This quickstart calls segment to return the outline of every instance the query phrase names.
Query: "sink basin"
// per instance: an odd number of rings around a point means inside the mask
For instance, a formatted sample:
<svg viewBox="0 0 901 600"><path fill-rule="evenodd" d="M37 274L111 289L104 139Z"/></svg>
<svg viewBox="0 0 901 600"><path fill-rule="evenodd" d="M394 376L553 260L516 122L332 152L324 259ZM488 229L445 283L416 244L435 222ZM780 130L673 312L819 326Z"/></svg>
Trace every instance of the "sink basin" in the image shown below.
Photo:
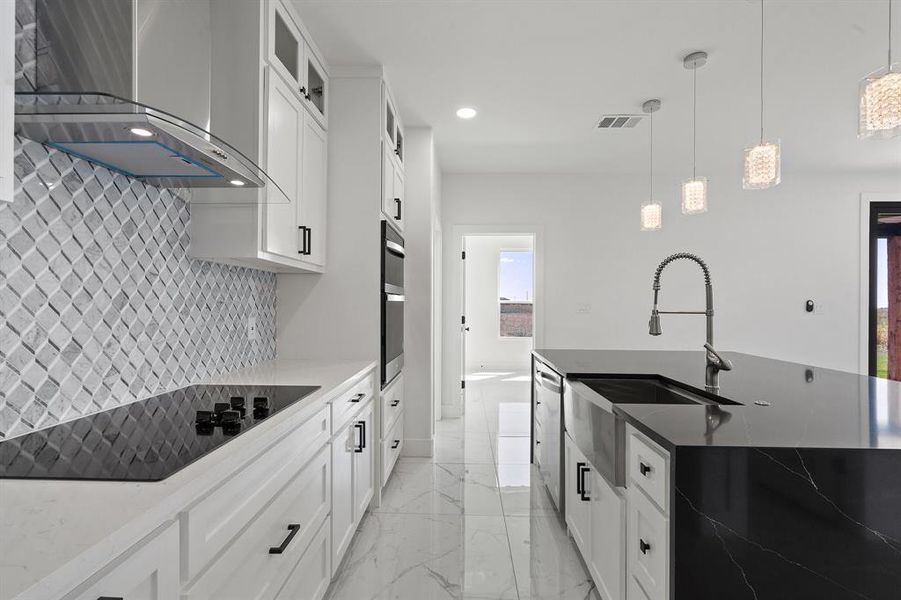
<svg viewBox="0 0 901 600"><path fill-rule="evenodd" d="M693 393L669 383L657 379L647 378L590 378L578 380L591 389L596 392L614 404L653 404L668 405L691 404L723 404L736 405L736 402L722 398L713 399Z"/></svg>

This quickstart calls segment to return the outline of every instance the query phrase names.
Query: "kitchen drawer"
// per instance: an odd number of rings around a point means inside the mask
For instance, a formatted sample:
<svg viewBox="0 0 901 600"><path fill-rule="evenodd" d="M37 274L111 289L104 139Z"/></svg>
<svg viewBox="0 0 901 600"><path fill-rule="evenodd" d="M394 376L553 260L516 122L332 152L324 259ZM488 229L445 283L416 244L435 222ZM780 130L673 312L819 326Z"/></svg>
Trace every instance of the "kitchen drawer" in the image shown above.
<svg viewBox="0 0 901 600"><path fill-rule="evenodd" d="M150 541L142 541L111 564L103 569L93 578L66 596L63 600L96 600L100 598L126 598L130 600L169 600L178 597L179 589L178 565L179 539L178 525L171 522L163 531L151 537Z"/></svg>
<svg viewBox="0 0 901 600"><path fill-rule="evenodd" d="M627 590L627 595L626 600L650 600L635 578L630 576L628 577Z"/></svg>
<svg viewBox="0 0 901 600"><path fill-rule="evenodd" d="M401 415L404 408L403 398L404 390L403 374L399 374L395 379L386 389L382 391L381 428L381 432L388 432L394 424L397 418Z"/></svg>
<svg viewBox="0 0 901 600"><path fill-rule="evenodd" d="M330 446L326 444L306 467L280 491L272 501L227 548L222 554L185 595L186 600L263 600L274 599L292 570L299 562L327 519L331 504L331 463Z"/></svg>
<svg viewBox="0 0 901 600"><path fill-rule="evenodd" d="M367 401L371 399L376 388L374 372L369 372L364 378L353 385L348 390L337 397L332 402L332 433L336 433L342 430L350 420L357 409L361 408Z"/></svg>
<svg viewBox="0 0 901 600"><path fill-rule="evenodd" d="M669 454L662 448L642 435L630 426L628 442L628 471L631 481L638 485L659 508L664 514L668 514L670 469L669 468Z"/></svg>
<svg viewBox="0 0 901 600"><path fill-rule="evenodd" d="M328 406L323 406L311 418L300 425L291 433L261 454L245 468L210 494L197 502L182 513L183 535L186 545L182 555L182 580L188 582L194 579L206 566L300 470L312 458L327 444L330 437L330 415Z"/></svg>
<svg viewBox="0 0 901 600"><path fill-rule="evenodd" d="M326 518L298 564L277 596L277 600L319 600L324 597L331 580L330 555L330 519Z"/></svg>
<svg viewBox="0 0 901 600"><path fill-rule="evenodd" d="M669 522L655 505L639 490L631 489L628 496L627 551L629 573L639 582L650 600L668 600L669 574Z"/></svg>
<svg viewBox="0 0 901 600"><path fill-rule="evenodd" d="M399 418L393 427L383 439L382 444L382 462L383 474L382 483L387 482L396 462L402 451L404 440L404 425L403 418Z"/></svg>

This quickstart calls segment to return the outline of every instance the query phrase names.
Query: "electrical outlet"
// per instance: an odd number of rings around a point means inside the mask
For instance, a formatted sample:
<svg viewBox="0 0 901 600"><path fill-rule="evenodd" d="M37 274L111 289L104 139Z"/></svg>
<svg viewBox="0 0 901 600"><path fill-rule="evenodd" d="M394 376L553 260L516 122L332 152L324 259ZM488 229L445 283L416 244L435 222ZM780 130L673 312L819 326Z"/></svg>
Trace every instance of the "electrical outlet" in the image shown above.
<svg viewBox="0 0 901 600"><path fill-rule="evenodd" d="M590 304L586 304L582 303L577 305L576 312L579 314L587 314L591 313L592 308Z"/></svg>
<svg viewBox="0 0 901 600"><path fill-rule="evenodd" d="M247 320L247 336L250 341L257 341L258 337L256 318L251 316Z"/></svg>

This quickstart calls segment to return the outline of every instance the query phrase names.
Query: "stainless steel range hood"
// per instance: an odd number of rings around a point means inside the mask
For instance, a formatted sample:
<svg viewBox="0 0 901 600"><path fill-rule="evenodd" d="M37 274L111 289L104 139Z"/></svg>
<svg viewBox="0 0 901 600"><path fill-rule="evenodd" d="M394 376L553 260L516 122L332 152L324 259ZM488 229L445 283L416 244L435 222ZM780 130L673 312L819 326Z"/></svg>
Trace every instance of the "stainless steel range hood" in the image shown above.
<svg viewBox="0 0 901 600"><path fill-rule="evenodd" d="M246 154L209 132L211 52L210 0L36 0L36 48L35 91L16 93L15 115L16 133L154 186L174 188L219 187L231 190L202 195L208 202L289 202L287 197ZM256 194L246 188L272 188Z"/></svg>

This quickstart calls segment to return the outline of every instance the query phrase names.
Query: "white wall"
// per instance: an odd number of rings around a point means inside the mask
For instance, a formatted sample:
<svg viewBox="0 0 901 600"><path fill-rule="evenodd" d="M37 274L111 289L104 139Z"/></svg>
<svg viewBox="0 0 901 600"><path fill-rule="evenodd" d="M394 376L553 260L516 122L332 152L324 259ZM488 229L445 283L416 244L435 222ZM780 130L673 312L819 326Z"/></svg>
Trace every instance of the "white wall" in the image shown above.
<svg viewBox="0 0 901 600"><path fill-rule="evenodd" d="M465 266L465 292L466 298L465 313L469 330L466 335L466 350L465 355L467 372L496 369L528 369L533 338L499 337L499 292L498 263L501 250L532 250L532 237L526 236L470 235L465 238L466 257Z"/></svg>
<svg viewBox="0 0 901 600"><path fill-rule="evenodd" d="M437 181L438 173L431 128L408 128L405 133L405 166L406 218L404 236L406 255L405 264L404 379L404 434L405 438L404 455L431 456L433 448L434 414L435 403L433 397L434 364L432 359L433 337L433 271L434 225L438 217L440 185Z"/></svg>
<svg viewBox="0 0 901 600"><path fill-rule="evenodd" d="M901 173L799 174L786 170L783 183L772 191L748 192L741 191L739 163L733 172L717 175L701 173L710 177L710 212L692 218L679 214L679 175L657 177L656 185L664 207L664 230L652 233L639 231L638 209L648 189L646 180L598 176L522 174L492 175L444 174L442 196L445 233L460 225L539 223L543 225L543 307L543 335L535 341L540 348L699 349L704 339L703 317L663 316L663 336L651 338L647 333L653 272L660 260L672 252L686 250L699 254L711 267L716 309L716 345L721 348L853 371L858 369L859 342L860 228L859 205L861 192L896 192L901 190ZM682 261L668 268L662 279L661 308L694 309L703 307L703 283L696 265ZM459 367L454 370L453 299L459 295L458 283L446 276L445 341L445 404L455 404L453 391ZM445 272L454 263L453 244L445 240ZM807 314L803 308L808 297L816 301L819 313ZM588 304L591 312L578 312Z"/></svg>

